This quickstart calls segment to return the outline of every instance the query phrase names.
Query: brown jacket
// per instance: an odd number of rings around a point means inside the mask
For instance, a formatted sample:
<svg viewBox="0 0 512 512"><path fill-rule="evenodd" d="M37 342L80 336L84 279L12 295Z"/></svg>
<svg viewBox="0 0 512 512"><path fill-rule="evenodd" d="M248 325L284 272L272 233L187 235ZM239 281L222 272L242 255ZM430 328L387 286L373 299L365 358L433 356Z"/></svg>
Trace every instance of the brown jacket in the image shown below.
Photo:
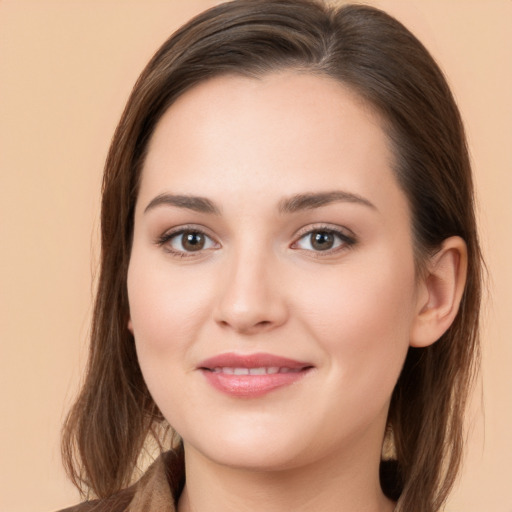
<svg viewBox="0 0 512 512"><path fill-rule="evenodd" d="M157 459L137 483L108 498L99 500L89 501L80 504L60 511L61 512L176 512L176 503L183 486L183 470L181 462L171 452L167 452Z"/></svg>

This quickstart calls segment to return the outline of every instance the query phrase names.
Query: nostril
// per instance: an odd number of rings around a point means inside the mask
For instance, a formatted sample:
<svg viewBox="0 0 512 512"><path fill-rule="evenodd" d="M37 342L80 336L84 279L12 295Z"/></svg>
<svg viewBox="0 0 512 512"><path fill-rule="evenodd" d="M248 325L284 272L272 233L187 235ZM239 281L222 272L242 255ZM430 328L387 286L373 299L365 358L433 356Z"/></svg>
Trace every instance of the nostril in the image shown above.
<svg viewBox="0 0 512 512"><path fill-rule="evenodd" d="M265 321L261 321L254 325L259 326L263 327L271 324L271 322L266 320Z"/></svg>
<svg viewBox="0 0 512 512"><path fill-rule="evenodd" d="M254 333L264 331L270 328L275 324L270 320L264 320L256 322L245 322L240 320L231 322L228 320L221 320L217 323L223 328L233 328L238 331L242 333Z"/></svg>

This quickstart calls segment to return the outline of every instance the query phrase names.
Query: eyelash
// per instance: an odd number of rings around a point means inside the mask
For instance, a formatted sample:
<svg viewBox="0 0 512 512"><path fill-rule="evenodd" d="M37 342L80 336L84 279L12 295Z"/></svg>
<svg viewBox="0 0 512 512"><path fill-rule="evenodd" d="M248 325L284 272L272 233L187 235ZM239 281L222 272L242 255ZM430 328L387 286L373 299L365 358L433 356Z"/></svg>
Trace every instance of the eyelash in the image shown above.
<svg viewBox="0 0 512 512"><path fill-rule="evenodd" d="M306 230L298 234L296 241L291 244L290 248L301 250L310 253L316 257L320 258L324 256L332 255L348 249L357 243L356 237L352 234L348 235L345 231L325 225L309 226ZM219 245L205 230L197 226L182 226L174 230L165 233L157 239L156 243L172 255L179 258L185 258L196 257L202 254L204 255L204 251L209 251L217 247L209 247L195 251L178 250L173 248L169 242L181 235L188 233L200 235L208 239L215 245ZM316 233L335 237L335 247L324 250L305 249L298 247L299 242L309 236L310 237Z"/></svg>
<svg viewBox="0 0 512 512"><path fill-rule="evenodd" d="M174 249L169 242L181 235L188 233L200 235L212 241L213 243L218 245L218 243L200 227L192 225L186 225L165 233L156 240L157 245L163 247L165 251L176 257L181 258L197 257L201 254L212 249L212 247L195 251L183 251Z"/></svg>
<svg viewBox="0 0 512 512"><path fill-rule="evenodd" d="M357 243L357 239L352 233L348 234L347 230L343 230L326 225L314 225L308 227L306 230L299 234L297 239L291 246L291 247L311 253L315 257L319 258L326 256L337 254L339 252L347 250ZM309 245L312 241L311 238L313 234L331 235L335 237L335 242L336 246L325 250L301 249L298 245L300 241L309 237Z"/></svg>

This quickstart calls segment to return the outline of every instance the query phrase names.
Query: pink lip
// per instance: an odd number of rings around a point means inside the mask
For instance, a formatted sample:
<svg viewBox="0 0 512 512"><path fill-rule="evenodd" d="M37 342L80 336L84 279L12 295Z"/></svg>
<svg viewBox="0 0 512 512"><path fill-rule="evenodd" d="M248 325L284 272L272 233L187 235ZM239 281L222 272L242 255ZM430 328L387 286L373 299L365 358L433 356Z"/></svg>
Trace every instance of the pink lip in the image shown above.
<svg viewBox="0 0 512 512"><path fill-rule="evenodd" d="M312 364L268 354L261 353L246 355L241 355L233 353L226 353L208 359L200 363L197 368L201 371L209 383L218 390L231 396L249 398L255 398L282 387L290 385L303 377L313 368ZM246 371L261 372L264 368L266 373L252 374L234 374L235 368L239 371Z"/></svg>

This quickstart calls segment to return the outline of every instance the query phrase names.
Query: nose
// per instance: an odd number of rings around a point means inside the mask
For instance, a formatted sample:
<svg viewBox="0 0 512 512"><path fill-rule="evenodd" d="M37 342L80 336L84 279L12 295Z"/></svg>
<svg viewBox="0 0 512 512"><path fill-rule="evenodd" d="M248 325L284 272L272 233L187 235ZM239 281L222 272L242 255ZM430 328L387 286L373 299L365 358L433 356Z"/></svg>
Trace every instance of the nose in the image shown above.
<svg viewBox="0 0 512 512"><path fill-rule="evenodd" d="M216 322L223 328L229 328L239 333L249 335L269 331L285 323L288 316L288 310L285 298L285 290L276 263L260 255L239 255L234 262L226 263L226 272L218 276L221 281L220 289L214 314Z"/></svg>

